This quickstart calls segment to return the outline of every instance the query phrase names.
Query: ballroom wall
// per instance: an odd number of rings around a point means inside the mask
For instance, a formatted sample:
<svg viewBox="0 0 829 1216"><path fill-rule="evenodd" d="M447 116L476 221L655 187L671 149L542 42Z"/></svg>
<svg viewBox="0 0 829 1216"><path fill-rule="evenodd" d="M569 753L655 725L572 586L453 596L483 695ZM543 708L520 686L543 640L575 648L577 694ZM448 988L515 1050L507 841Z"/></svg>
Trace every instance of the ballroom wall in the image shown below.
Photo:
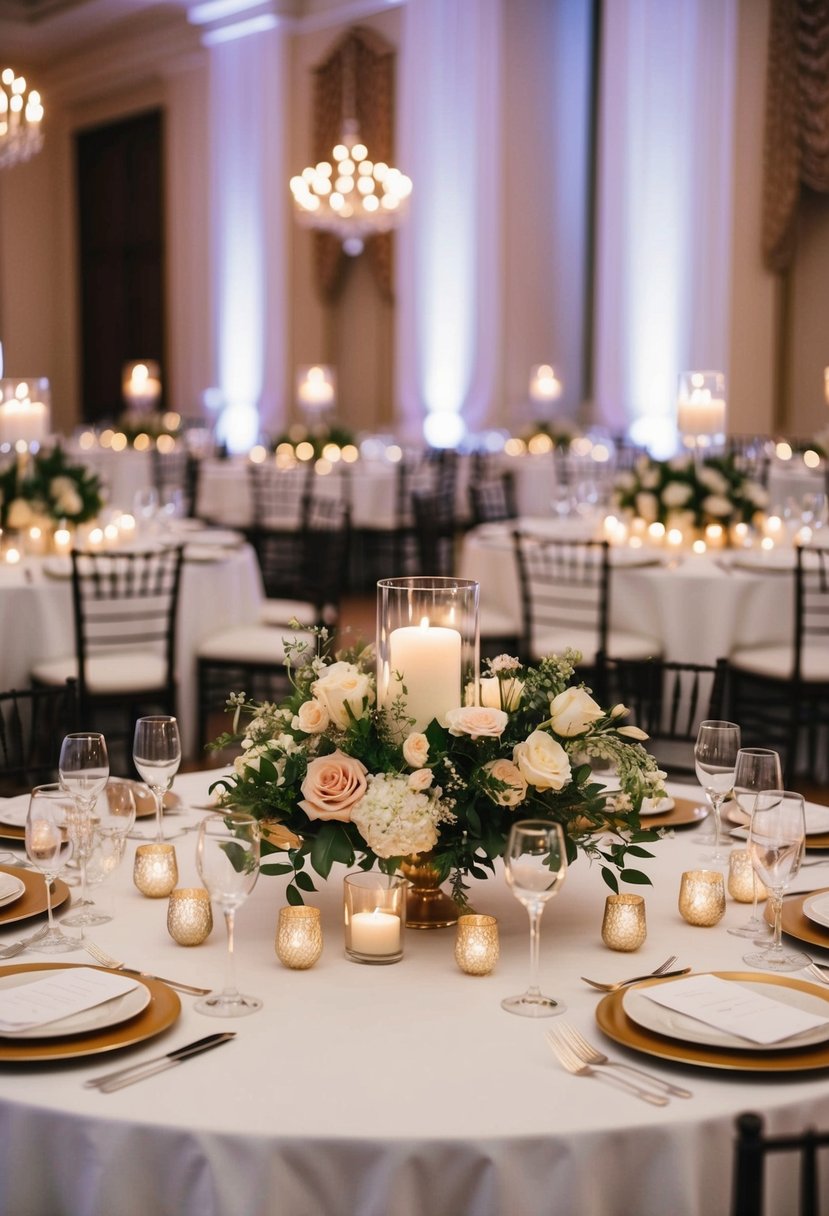
<svg viewBox="0 0 829 1216"><path fill-rule="evenodd" d="M168 386L170 403L188 415L201 412L204 392L217 382L215 277L211 274L210 54L179 11L37 67L29 73L41 88L47 108L46 146L32 162L0 174L0 331L8 374L47 374L52 381L54 420L66 430L81 418L72 140L76 131L159 105L165 114L167 197ZM502 101L499 129L504 167L499 271L503 309L490 423L515 426L527 419L526 387L530 364L551 359L563 372L566 412L588 418L590 344L585 342L586 288L585 78L574 71L563 95L567 47L562 41L565 17L588 7L571 0L510 0L505 8ZM777 284L760 263L760 217L763 111L768 0L738 0L735 76L728 364L731 430L770 430L775 420L773 393ZM291 417L295 365L318 360L337 363L347 392L341 410L354 427L379 429L394 423L394 329L392 311L379 299L362 258L351 267L344 295L335 311L322 307L312 283L310 235L294 226L285 198L276 231L284 238L285 354L269 408L271 427ZM284 162L273 177L285 181L311 158L311 67L353 21L350 6L333 10L318 9L286 30ZM807 386L799 383L789 396L789 413L779 420L794 432L810 433L820 419ZM398 47L404 28L402 5L366 14L361 6L360 22L371 25ZM798 279L798 315L817 311L826 276L807 274ZM807 369L828 362L823 329L818 324L798 355ZM573 35L583 65L590 51L583 27ZM562 116L582 137L564 143ZM603 340L594 333L592 351Z"/></svg>

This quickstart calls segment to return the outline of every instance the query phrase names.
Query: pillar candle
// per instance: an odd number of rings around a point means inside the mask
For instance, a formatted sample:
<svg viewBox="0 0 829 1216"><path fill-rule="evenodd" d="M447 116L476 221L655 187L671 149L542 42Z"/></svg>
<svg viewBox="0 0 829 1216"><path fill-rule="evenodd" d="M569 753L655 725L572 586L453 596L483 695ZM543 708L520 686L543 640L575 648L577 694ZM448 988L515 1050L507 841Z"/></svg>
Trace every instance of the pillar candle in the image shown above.
<svg viewBox="0 0 829 1216"><path fill-rule="evenodd" d="M453 628L431 626L425 617L419 626L404 626L393 631L389 638L390 671L391 675L389 700L393 700L401 691L401 682L406 688L405 698L408 716L415 719L415 729L422 730L434 717L444 726L446 712L461 705L461 634Z"/></svg>

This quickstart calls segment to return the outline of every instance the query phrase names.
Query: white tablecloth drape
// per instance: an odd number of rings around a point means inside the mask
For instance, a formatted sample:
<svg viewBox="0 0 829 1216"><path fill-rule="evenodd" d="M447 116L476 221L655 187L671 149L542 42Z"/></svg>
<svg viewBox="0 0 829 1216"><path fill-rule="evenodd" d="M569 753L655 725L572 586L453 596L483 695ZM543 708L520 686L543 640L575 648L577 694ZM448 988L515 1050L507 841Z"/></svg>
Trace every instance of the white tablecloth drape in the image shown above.
<svg viewBox="0 0 829 1216"><path fill-rule="evenodd" d="M678 916L677 899L681 872L704 863L693 829L658 842L646 867L654 883L645 894L649 938L636 954L613 953L599 938L606 888L597 869L579 858L543 918L541 952L542 988L567 1003L567 1019L611 1053L691 1088L694 1096L658 1110L596 1081L567 1075L544 1042L545 1022L511 1016L500 1008L501 997L523 990L528 980L527 915L505 888L502 873L471 888L474 905L499 917L502 959L489 977L464 976L453 961L454 930L406 933L404 960L386 968L348 962L343 952L341 867L307 900L321 906L325 944L321 960L309 972L288 971L274 957L274 930L286 880L263 876L236 920L239 986L264 998L263 1010L231 1024L199 1015L186 995L180 1020L164 1036L123 1053L54 1066L0 1067L0 1211L30 1216L394 1216L632 1216L726 1216L729 1210L733 1121L740 1110L759 1110L775 1132L829 1122L829 1077L824 1074L747 1074L663 1063L605 1042L594 1022L599 994L580 981L581 974L611 979L650 971L670 953L697 970L742 970L747 943L726 931L747 918L748 908L729 901L724 920L715 928L692 928ZM165 932L166 902L143 899L130 883L131 849L121 869L94 893L115 918L90 932L96 943L128 963L196 984L219 983L224 978L225 938L221 923L201 948L179 948ZM236 1031L235 1041L158 1077L108 1096L82 1087L85 1078L160 1054L222 1028ZM175 839L183 886L197 881L192 831ZM186 800L202 803L209 777L180 774L174 786ZM771 1191L769 1211L786 1212L791 1183ZM198 820L201 810L167 819L170 834ZM829 883L829 865L808 870L816 886Z"/></svg>

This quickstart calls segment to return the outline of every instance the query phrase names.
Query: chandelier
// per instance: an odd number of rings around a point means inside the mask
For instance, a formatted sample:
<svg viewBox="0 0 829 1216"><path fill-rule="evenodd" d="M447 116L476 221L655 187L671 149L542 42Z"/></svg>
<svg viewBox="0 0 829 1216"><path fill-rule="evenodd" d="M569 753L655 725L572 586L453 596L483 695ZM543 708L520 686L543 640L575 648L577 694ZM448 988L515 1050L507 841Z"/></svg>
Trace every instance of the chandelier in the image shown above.
<svg viewBox="0 0 829 1216"><path fill-rule="evenodd" d="M43 142L43 135L40 125L44 115L39 92L32 90L28 91L25 77L16 76L12 68L4 68L0 74L0 170L29 159L41 149Z"/></svg>
<svg viewBox="0 0 829 1216"><path fill-rule="evenodd" d="M290 183L297 219L305 226L332 233L341 240L344 252L350 256L357 256L363 251L365 240L374 234L388 232L398 224L404 213L412 188L412 180L399 170L382 161L372 161L365 143L361 139L356 115L356 54L353 42L345 49L343 71L343 121L340 140L334 147L330 159L305 168L302 173L291 178Z"/></svg>

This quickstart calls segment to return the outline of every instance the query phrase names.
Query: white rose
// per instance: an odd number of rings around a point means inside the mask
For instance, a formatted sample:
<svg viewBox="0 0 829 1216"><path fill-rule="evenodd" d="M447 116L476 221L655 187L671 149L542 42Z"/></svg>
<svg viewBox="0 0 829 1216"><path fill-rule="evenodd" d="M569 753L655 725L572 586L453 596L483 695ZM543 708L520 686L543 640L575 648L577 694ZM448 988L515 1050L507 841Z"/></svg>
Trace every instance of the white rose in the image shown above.
<svg viewBox="0 0 829 1216"><path fill-rule="evenodd" d="M317 734L323 732L329 724L330 718L329 712L326 706L316 699L312 699L303 703L292 721L292 728L308 734Z"/></svg>
<svg viewBox="0 0 829 1216"><path fill-rule="evenodd" d="M710 466L703 465L697 472L697 476L700 483L715 495L724 495L728 492L729 486L728 479L716 469Z"/></svg>
<svg viewBox="0 0 829 1216"><path fill-rule="evenodd" d="M634 740L643 741L649 738L648 734L637 727L633 726L624 726L618 728L617 733L622 736L634 739Z"/></svg>
<svg viewBox="0 0 829 1216"><path fill-rule="evenodd" d="M489 795L499 806L514 807L524 800L527 792L527 782L515 763L506 758L499 758L484 765L484 771L496 780L503 782L506 788L497 792L493 792Z"/></svg>
<svg viewBox="0 0 829 1216"><path fill-rule="evenodd" d="M343 661L338 661L325 668L311 687L312 694L327 710L332 721L342 729L347 728L351 721L350 711L354 718L360 718L364 712L363 703L371 704L375 698L369 676L361 671L353 664Z"/></svg>
<svg viewBox="0 0 829 1216"><path fill-rule="evenodd" d="M81 496L73 486L64 490L55 500L58 513L62 516L76 516L82 511L83 503Z"/></svg>
<svg viewBox="0 0 829 1216"><path fill-rule="evenodd" d="M7 516L7 527L12 530L24 528L30 526L33 515L32 509L27 501L21 498L15 498L9 505Z"/></svg>
<svg viewBox="0 0 829 1216"><path fill-rule="evenodd" d="M662 493L662 498L664 505L668 508L679 508L684 506L689 500L693 493L692 487L686 482L672 481L667 484Z"/></svg>
<svg viewBox="0 0 829 1216"><path fill-rule="evenodd" d="M657 488L659 484L660 476L658 470L650 468L643 472L641 476L641 483L644 489L649 490L653 490Z"/></svg>
<svg viewBox="0 0 829 1216"><path fill-rule="evenodd" d="M718 517L724 517L729 516L732 512L732 503L726 498L717 494L708 495L703 501L702 506L703 511L710 515Z"/></svg>
<svg viewBox="0 0 829 1216"><path fill-rule="evenodd" d="M513 752L513 758L525 780L536 788L560 790L570 781L571 769L567 754L562 746L546 732L537 730L530 734L526 740L517 744Z"/></svg>
<svg viewBox="0 0 829 1216"><path fill-rule="evenodd" d="M431 786L433 778L433 773L431 769L427 768L419 768L412 772L408 777L408 785L409 789L415 792L423 792Z"/></svg>
<svg viewBox="0 0 829 1216"><path fill-rule="evenodd" d="M744 484L743 490L744 496L755 506L759 508L764 508L769 503L769 497L768 493L764 487L757 482L749 481Z"/></svg>
<svg viewBox="0 0 829 1216"><path fill-rule="evenodd" d="M422 768L426 763L428 757L429 745L426 735L420 732L413 732L408 735L403 744L403 755L407 764L416 769Z"/></svg>
<svg viewBox="0 0 829 1216"><path fill-rule="evenodd" d="M583 688L574 687L567 689L555 697L550 704L551 723L554 731L563 737L572 737L585 733L593 723L604 717L604 711Z"/></svg>
<svg viewBox="0 0 829 1216"><path fill-rule="evenodd" d="M455 736L468 735L475 739L483 737L500 737L508 723L508 716L503 710L479 706L453 708L446 713L446 721L450 734Z"/></svg>
<svg viewBox="0 0 829 1216"><path fill-rule="evenodd" d="M482 677L479 682L479 688L480 704L485 707L514 712L518 707L520 703L524 685L522 681L515 678L502 679L495 677Z"/></svg>
<svg viewBox="0 0 829 1216"><path fill-rule="evenodd" d="M648 523L657 521L659 506L657 497L651 493L641 492L636 494L635 499L635 508L638 515Z"/></svg>
<svg viewBox="0 0 829 1216"><path fill-rule="evenodd" d="M636 477L631 471L623 471L616 476L615 485L619 491L623 492L633 490L636 484Z"/></svg>
<svg viewBox="0 0 829 1216"><path fill-rule="evenodd" d="M679 472L684 472L692 465L692 457L685 455L675 457L668 461L668 466L672 471Z"/></svg>

